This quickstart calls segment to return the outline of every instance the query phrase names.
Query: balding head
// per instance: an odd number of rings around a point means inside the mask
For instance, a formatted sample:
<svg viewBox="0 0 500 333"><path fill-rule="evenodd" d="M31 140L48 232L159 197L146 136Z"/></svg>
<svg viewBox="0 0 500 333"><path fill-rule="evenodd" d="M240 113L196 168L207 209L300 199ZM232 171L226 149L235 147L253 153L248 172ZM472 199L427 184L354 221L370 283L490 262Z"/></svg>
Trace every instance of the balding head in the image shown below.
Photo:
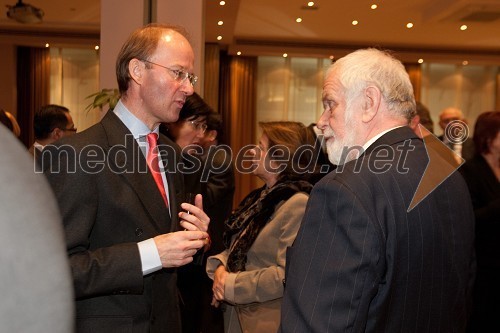
<svg viewBox="0 0 500 333"><path fill-rule="evenodd" d="M439 117L439 123L440 127L444 130L446 128L447 124L451 122L452 121L457 121L455 120L463 121L464 119L462 111L460 109L453 107L449 107L444 109L443 109Z"/></svg>

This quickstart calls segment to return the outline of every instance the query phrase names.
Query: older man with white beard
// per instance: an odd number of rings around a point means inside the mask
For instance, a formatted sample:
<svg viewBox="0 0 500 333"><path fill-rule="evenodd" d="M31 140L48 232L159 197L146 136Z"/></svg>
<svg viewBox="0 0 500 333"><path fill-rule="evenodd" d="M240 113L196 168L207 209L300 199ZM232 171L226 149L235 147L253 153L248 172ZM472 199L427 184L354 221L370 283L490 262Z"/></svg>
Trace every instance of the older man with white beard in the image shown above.
<svg viewBox="0 0 500 333"><path fill-rule="evenodd" d="M427 195L420 203L410 209L410 205L429 162L424 144L407 125L415 114L415 103L412 85L403 65L389 54L375 49L364 49L350 54L334 63L326 73L323 89L324 111L318 123L325 137L330 161L340 166L320 181L312 191L297 239L287 253L287 271L280 332L461 332L465 330L472 282L474 277L473 228L474 217L467 188L461 176L455 172Z"/></svg>

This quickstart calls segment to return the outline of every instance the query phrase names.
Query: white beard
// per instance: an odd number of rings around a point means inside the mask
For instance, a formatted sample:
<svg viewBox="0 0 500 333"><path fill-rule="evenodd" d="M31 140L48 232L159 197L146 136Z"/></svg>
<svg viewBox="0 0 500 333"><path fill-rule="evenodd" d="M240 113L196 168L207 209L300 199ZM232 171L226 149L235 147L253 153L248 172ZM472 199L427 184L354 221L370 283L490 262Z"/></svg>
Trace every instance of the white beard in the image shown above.
<svg viewBox="0 0 500 333"><path fill-rule="evenodd" d="M323 132L324 136L329 138L326 143L327 150L329 161L335 165L342 165L358 158L361 152L361 146L356 146L356 131L353 119L352 118L350 110L346 110L345 120L345 135L343 139L339 139L335 134L333 130L329 127Z"/></svg>

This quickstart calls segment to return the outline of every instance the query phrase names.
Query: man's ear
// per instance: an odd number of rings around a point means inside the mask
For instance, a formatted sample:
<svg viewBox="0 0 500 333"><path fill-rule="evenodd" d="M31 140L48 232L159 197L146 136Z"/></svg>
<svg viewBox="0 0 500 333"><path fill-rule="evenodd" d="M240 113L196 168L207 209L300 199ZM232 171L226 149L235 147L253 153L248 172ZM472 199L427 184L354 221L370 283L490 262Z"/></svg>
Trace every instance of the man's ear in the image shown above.
<svg viewBox="0 0 500 333"><path fill-rule="evenodd" d="M381 100L382 95L379 89L373 86L370 86L365 89L363 97L364 99L364 106L362 116L362 121L366 123L369 122L374 118L378 111L380 106Z"/></svg>
<svg viewBox="0 0 500 333"><path fill-rule="evenodd" d="M415 131L416 131L417 127L420 122L420 117L419 115L415 115L411 120L409 124L409 127Z"/></svg>
<svg viewBox="0 0 500 333"><path fill-rule="evenodd" d="M65 132L61 129L56 127L53 130L50 134L51 137L54 141L59 139L63 137L64 133Z"/></svg>
<svg viewBox="0 0 500 333"><path fill-rule="evenodd" d="M132 80L136 82L139 86L142 82L143 76L145 68L145 63L135 58L134 58L129 61L128 68L129 74Z"/></svg>

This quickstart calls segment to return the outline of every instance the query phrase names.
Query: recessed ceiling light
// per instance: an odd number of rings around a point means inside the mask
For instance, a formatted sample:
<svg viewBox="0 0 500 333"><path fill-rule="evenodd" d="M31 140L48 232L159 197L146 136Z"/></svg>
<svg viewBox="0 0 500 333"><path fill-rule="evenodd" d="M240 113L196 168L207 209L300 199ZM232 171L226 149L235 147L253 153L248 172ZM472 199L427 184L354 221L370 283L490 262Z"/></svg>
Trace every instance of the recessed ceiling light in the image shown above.
<svg viewBox="0 0 500 333"><path fill-rule="evenodd" d="M46 43L45 46L47 48L50 46L49 43Z"/></svg>
<svg viewBox="0 0 500 333"><path fill-rule="evenodd" d="M352 25L355 25L353 26L358 25L359 22L357 20L353 20L352 23Z"/></svg>
<svg viewBox="0 0 500 333"><path fill-rule="evenodd" d="M376 4L372 4L371 6L371 10L372 8L373 10L377 8L378 6Z"/></svg>
<svg viewBox="0 0 500 333"><path fill-rule="evenodd" d="M222 6L226 5L225 4L225 1L221 1L218 3Z"/></svg>
<svg viewBox="0 0 500 333"><path fill-rule="evenodd" d="M462 25L460 28L460 30L464 31L468 29L468 26L466 25Z"/></svg>
<svg viewBox="0 0 500 333"><path fill-rule="evenodd" d="M418 63L421 64L425 61L421 58L419 60L418 58Z"/></svg>
<svg viewBox="0 0 500 333"><path fill-rule="evenodd" d="M99 50L100 47L97 45L93 48L96 50Z"/></svg>
<svg viewBox="0 0 500 333"><path fill-rule="evenodd" d="M285 53L283 55L284 58L288 57L288 55L289 54Z"/></svg>
<svg viewBox="0 0 500 333"><path fill-rule="evenodd" d="M413 23L409 22L409 24L408 22L406 26L409 30L410 29L413 27Z"/></svg>
<svg viewBox="0 0 500 333"><path fill-rule="evenodd" d="M220 36L217 36L217 40L220 40L218 41L222 40L222 36L218 35Z"/></svg>
<svg viewBox="0 0 500 333"><path fill-rule="evenodd" d="M309 1L307 5L310 7L314 6L314 2L312 1L310 1L310 3Z"/></svg>
<svg viewBox="0 0 500 333"><path fill-rule="evenodd" d="M242 54L241 51L237 51L237 54L238 56Z"/></svg>
<svg viewBox="0 0 500 333"><path fill-rule="evenodd" d="M302 22L302 18L298 17L296 20L297 24L298 23Z"/></svg>
<svg viewBox="0 0 500 333"><path fill-rule="evenodd" d="M330 54L329 59L333 60L335 58L333 57L335 56L331 55Z"/></svg>
<svg viewBox="0 0 500 333"><path fill-rule="evenodd" d="M467 64L468 66L468 61L466 60L465 59L462 63L462 65L466 66Z"/></svg>
<svg viewBox="0 0 500 333"><path fill-rule="evenodd" d="M219 22L218 20L218 25L221 26L224 24L222 20L220 20Z"/></svg>

